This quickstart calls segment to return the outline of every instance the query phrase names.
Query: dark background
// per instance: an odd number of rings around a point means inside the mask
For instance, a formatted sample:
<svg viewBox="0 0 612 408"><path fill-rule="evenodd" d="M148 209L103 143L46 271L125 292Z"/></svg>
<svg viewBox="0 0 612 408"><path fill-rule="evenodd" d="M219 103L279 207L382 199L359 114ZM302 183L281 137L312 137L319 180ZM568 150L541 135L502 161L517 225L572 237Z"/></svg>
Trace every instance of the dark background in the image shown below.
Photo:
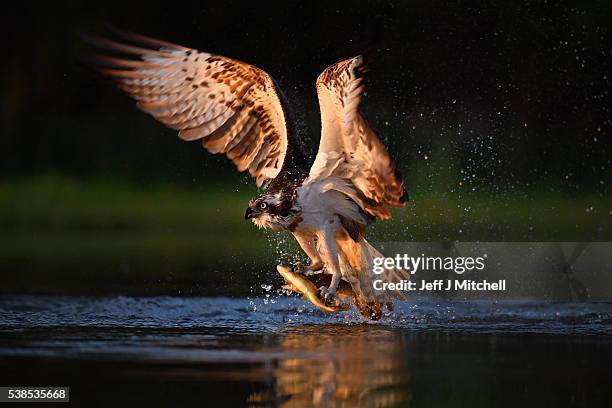
<svg viewBox="0 0 612 408"><path fill-rule="evenodd" d="M374 56L364 108L370 120L388 141L401 169L416 164L439 143L448 143L454 164L475 175L473 183L492 189L511 184L520 189L537 180L563 190L609 192L610 170L609 110L610 2L559 1L481 2L468 1L340 2L160 2L133 3L123 2L42 4L35 6L26 2L3 9L5 38L2 72L2 169L4 176L53 170L83 176L112 175L140 181L165 180L189 183L219 161L171 137L172 133L131 107L130 101L78 62L92 52L79 39L79 33L106 34L105 23L211 52L231 56L259 66L276 78L288 97L314 153L319 134L319 116L313 80L327 65L368 48Z"/></svg>
<svg viewBox="0 0 612 408"><path fill-rule="evenodd" d="M612 239L610 108L611 2L556 1L250 2L115 2L87 3L70 1L51 4L14 3L3 7L0 29L4 31L0 110L0 255L5 291L79 292L92 290L92 282L104 283L106 290L119 292L132 285L156 291L201 290L192 285L216 270L262 271L268 277L274 262L298 254L285 237L268 245L270 236L259 233L241 219L247 201L256 191L246 176L237 174L226 158L207 154L196 144L181 142L174 133L138 111L129 100L83 62L97 51L82 41L79 34L111 35L106 24L249 62L271 73L287 96L312 154L316 151L320 124L314 81L326 65L368 49L373 59L362 110L386 142L411 191L413 202L390 222L374 226L373 240L420 241L486 240L541 241L608 241ZM219 284L223 293L234 293L233 284L247 275L238 271ZM90 281L86 289L78 281L84 277ZM260 278L249 272L253 283Z"/></svg>

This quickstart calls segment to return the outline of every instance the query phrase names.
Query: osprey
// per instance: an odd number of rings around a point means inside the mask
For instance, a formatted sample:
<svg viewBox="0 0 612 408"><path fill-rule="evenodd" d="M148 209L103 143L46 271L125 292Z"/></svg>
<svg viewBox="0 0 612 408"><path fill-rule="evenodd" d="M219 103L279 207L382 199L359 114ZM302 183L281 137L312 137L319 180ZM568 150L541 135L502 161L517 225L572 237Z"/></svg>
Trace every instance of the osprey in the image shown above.
<svg viewBox="0 0 612 408"><path fill-rule="evenodd" d="M178 130L180 138L187 141L199 141L208 152L225 154L241 172L247 171L265 192L249 202L244 216L260 228L291 232L310 260L310 265L298 267L307 276L320 271L332 275L328 285L319 287L321 298L328 304L338 304L340 300L336 291L342 279L350 284L363 314L373 318L381 318L383 304L392 309L391 295L403 299L402 292L374 291L373 282L376 278L393 283L408 278L403 271L388 268L381 276L373 273L374 258L383 256L364 239L366 227L376 220L390 218L388 207L402 207L409 200L400 174L395 168L384 145L359 111L365 67L362 55L343 60L326 68L317 78L316 85L321 115L321 135L318 153L310 169L302 144L288 113L287 103L276 82L264 71L247 63L135 34L117 31L124 43L100 38L89 39L98 46L123 55L123 57L101 56L97 59L105 66L99 70L115 80L118 87L135 99L139 108L171 128Z"/></svg>

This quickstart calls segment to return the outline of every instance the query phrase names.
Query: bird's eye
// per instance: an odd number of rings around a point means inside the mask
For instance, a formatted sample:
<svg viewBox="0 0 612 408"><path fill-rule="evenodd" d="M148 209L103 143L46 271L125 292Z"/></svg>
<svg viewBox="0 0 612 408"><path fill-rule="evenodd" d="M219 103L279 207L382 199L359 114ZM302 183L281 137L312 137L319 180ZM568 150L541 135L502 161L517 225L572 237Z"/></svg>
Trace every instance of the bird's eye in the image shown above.
<svg viewBox="0 0 612 408"><path fill-rule="evenodd" d="M268 206L269 205L265 202L261 202L259 205L259 208L263 210L267 208Z"/></svg>

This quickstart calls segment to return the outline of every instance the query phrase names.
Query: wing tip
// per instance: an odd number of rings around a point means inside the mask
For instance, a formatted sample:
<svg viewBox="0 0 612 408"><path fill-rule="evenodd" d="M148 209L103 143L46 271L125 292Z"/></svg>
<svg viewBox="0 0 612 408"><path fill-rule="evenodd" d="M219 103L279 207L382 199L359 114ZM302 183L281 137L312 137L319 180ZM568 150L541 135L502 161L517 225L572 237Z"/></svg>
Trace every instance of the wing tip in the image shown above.
<svg viewBox="0 0 612 408"><path fill-rule="evenodd" d="M129 41L135 44L139 44L161 49L175 50L182 51L189 50L189 48L170 42L162 40L156 38L122 29L112 24L106 24L108 31L117 37L125 41Z"/></svg>
<svg viewBox="0 0 612 408"><path fill-rule="evenodd" d="M393 172L394 176L394 177L402 192L398 199L396 200L398 206L403 206L411 200L410 194L408 190L405 188L404 183L403 176L399 170L395 168Z"/></svg>
<svg viewBox="0 0 612 408"><path fill-rule="evenodd" d="M399 201L400 205L403 206L407 204L407 203L411 201L411 197L409 191L404 188L403 187L403 192L398 201Z"/></svg>

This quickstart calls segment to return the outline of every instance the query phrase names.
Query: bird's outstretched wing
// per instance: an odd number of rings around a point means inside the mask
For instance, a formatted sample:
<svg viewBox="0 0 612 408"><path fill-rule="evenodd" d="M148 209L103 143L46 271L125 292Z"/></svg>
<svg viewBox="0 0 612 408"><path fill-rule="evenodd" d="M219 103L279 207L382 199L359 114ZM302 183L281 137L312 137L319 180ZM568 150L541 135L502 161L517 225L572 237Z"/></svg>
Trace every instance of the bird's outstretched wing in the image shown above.
<svg viewBox="0 0 612 408"><path fill-rule="evenodd" d="M288 123L282 96L273 79L263 70L243 62L139 35L115 30L118 35L129 44L96 37L88 39L92 44L123 56L98 56L95 61L105 65L100 71L114 80L117 86L137 101L137 106L167 126L179 131L179 137L188 141L199 140L210 153L223 153L234 162L240 172L248 170L259 186L273 178L279 173L288 155L300 150L301 146L288 146L296 140Z"/></svg>
<svg viewBox="0 0 612 408"><path fill-rule="evenodd" d="M363 75L365 68L362 55L353 58L340 61L325 69L318 78L316 84L321 113L322 133L318 152L307 182L312 182L329 180L328 187L342 192L358 204L365 213L372 217L384 219L389 218L390 214L386 206L400 207L404 205L408 199L400 173L394 167L391 159L384 145L375 132L364 119L358 109L363 89Z"/></svg>

